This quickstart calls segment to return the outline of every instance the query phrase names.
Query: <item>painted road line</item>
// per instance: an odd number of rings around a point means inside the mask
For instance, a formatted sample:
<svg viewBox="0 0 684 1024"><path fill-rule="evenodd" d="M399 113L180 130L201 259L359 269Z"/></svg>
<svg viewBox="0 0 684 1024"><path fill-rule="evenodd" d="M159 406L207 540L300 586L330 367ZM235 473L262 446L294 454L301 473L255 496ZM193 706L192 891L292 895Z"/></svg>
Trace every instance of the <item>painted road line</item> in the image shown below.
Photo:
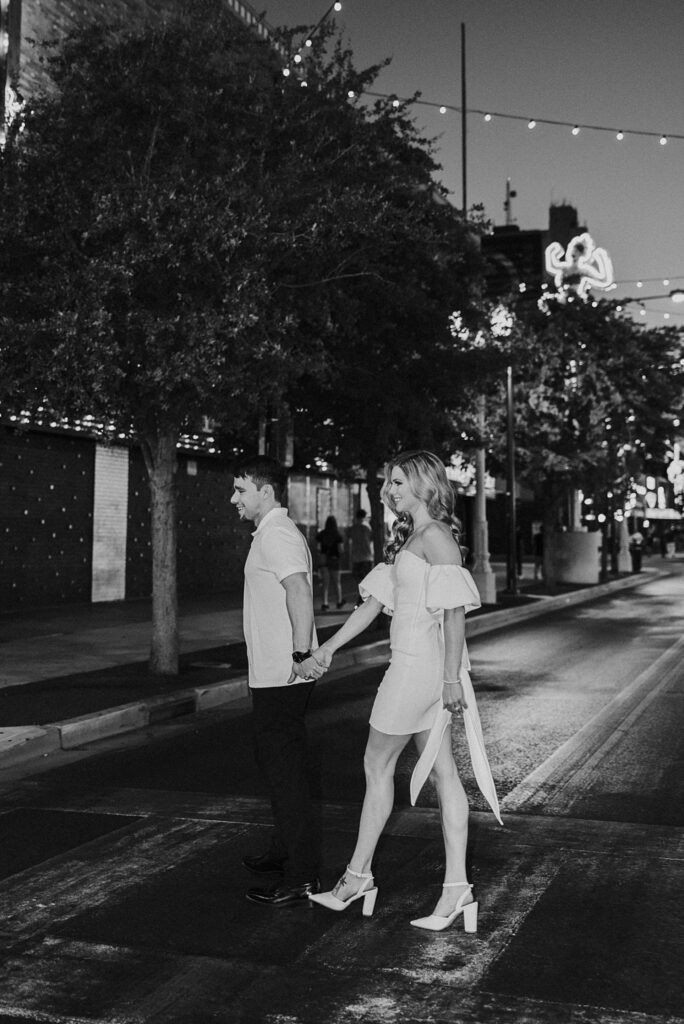
<svg viewBox="0 0 684 1024"><path fill-rule="evenodd" d="M563 744L542 764L517 785L502 801L502 811L522 812L542 808L548 813L557 813L567 802L567 791L573 788L578 774L601 760L617 742L621 740L626 729L641 716L653 700L670 685L676 673L682 670L682 660L684 656L684 635L641 673L573 736Z"/></svg>

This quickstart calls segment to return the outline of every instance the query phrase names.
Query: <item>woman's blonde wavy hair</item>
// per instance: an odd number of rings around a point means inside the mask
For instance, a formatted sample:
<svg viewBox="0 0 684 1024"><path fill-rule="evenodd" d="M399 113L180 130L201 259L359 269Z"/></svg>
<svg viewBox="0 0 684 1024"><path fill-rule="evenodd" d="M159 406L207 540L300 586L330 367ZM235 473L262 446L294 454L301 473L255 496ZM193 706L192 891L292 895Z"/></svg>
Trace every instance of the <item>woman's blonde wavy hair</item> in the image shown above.
<svg viewBox="0 0 684 1024"><path fill-rule="evenodd" d="M446 475L445 467L441 460L431 452L421 450L403 453L385 465L385 480L381 493L383 501L392 512L396 513L389 491L393 471L398 468L403 472L414 495L424 502L431 518L437 521L446 523L450 528L457 543L460 541L461 525L454 513L454 493ZM391 564L414 530L413 518L407 514L399 514L393 524L390 538L384 549L386 561Z"/></svg>

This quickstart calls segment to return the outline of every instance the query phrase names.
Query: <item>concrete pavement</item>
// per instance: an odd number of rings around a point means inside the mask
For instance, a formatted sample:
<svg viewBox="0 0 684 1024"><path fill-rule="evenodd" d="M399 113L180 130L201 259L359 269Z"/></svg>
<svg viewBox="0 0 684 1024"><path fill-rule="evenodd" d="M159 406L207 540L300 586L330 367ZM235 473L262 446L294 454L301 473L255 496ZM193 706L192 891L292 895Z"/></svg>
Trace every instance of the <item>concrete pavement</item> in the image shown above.
<svg viewBox="0 0 684 1024"><path fill-rule="evenodd" d="M670 589L667 630L657 660L610 700L577 737L562 746L506 796L503 829L490 814L472 812L470 824L470 875L481 903L477 935L466 935L459 924L443 933L420 933L407 922L428 910L438 891L444 861L438 810L431 808L398 809L391 817L377 859L378 904L372 919L362 919L358 903L342 915L307 906L277 912L255 907L243 898L249 878L239 863L245 851L261 849L269 834L270 807L240 785L244 775L225 729L222 745L225 772L237 761L235 788L197 788L194 770L183 778L184 745L169 736L155 752L143 738L129 737L127 749L89 754L0 787L0 1022L6 1024L383 1024L684 1024L681 960L684 947L684 884L682 788L684 663L676 619L683 602L681 571ZM356 788L347 803L322 802L326 888L342 868L359 822ZM335 731L350 730L349 717L329 686ZM598 608L584 619L592 636L605 631L612 619ZM225 710L234 732L244 733L245 710ZM640 646L649 641L642 611L633 633ZM156 778L150 771L150 756L163 768ZM362 785L361 756L351 766ZM349 770L337 756L338 772ZM318 742L331 742L325 729Z"/></svg>
<svg viewBox="0 0 684 1024"><path fill-rule="evenodd" d="M377 856L378 903L372 919L362 919L358 903L341 915L308 905L275 912L246 902L244 893L251 881L240 862L245 852L262 849L269 834L270 808L245 781L246 707L226 709L218 722L149 741L137 736L81 755L61 755L60 765L0 784L0 1022L39 1024L532 1024L684 1024L683 797L682 787L684 662L678 620L684 598L683 572L656 583L642 599L605 603L580 616L590 645L614 623L618 603L637 644L659 652L630 684L614 692L592 719L506 795L502 828L489 813L471 812L468 870L480 903L478 932L467 936L460 923L443 933L420 933L408 923L429 909L438 891L444 861L438 811L432 807L394 810ZM358 699L358 686L341 681L323 689L319 702L329 701L329 716L318 711L316 744L325 746L342 781L353 772L353 785L341 785L339 802L326 790L323 801L325 888L334 882L355 837L362 772L359 747L349 766L349 746L338 736L353 729L349 704ZM551 664L563 649L563 632L553 648L549 623L529 643L545 644ZM213 729L220 758L208 770L197 766ZM509 699L488 701L504 722L511 722ZM558 701L553 679L547 689L536 688L537 700ZM221 764L231 780L215 782ZM648 622L649 601L659 610ZM367 715L355 715L361 733Z"/></svg>

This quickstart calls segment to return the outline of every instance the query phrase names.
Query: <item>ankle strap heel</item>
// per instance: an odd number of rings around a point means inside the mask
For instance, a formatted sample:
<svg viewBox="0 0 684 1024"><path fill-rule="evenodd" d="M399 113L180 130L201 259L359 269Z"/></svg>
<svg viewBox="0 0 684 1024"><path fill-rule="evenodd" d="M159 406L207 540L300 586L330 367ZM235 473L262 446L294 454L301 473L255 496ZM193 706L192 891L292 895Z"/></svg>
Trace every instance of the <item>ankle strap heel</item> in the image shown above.
<svg viewBox="0 0 684 1024"><path fill-rule="evenodd" d="M371 879L374 877L372 873L360 873L353 871L348 864L345 870L351 875L356 878L363 879Z"/></svg>

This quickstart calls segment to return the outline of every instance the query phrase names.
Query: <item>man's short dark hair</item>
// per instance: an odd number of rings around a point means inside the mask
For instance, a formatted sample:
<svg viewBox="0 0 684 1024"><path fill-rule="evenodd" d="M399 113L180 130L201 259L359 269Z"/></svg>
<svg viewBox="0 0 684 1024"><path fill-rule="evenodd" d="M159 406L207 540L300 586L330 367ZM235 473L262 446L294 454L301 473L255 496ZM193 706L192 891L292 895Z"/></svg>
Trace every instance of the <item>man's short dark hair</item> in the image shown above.
<svg viewBox="0 0 684 1024"><path fill-rule="evenodd" d="M363 508L359 508L356 513L356 517L360 519L362 519L366 517L367 513L365 509Z"/></svg>
<svg viewBox="0 0 684 1024"><path fill-rule="evenodd" d="M287 484L287 469L274 459L267 456L258 455L241 457L233 466L233 477L250 478L259 490L266 484L270 484L273 488L275 500L281 502L285 495Z"/></svg>

